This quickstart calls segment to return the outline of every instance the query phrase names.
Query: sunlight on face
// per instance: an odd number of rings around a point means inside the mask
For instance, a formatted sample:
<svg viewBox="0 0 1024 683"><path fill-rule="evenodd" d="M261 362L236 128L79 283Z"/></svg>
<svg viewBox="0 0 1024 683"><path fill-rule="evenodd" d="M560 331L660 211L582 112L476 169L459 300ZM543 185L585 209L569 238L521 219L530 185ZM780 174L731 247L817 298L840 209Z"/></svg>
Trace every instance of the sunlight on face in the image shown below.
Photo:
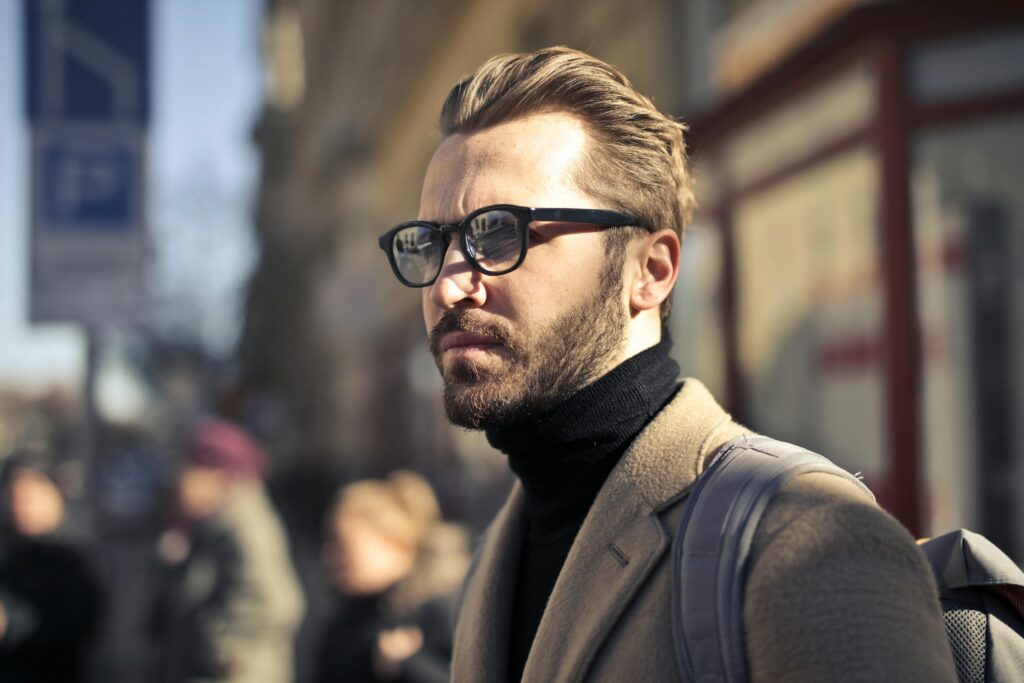
<svg viewBox="0 0 1024 683"><path fill-rule="evenodd" d="M513 423L522 415L543 410L591 382L622 360L627 311L621 272L607 279L604 240L592 227L557 224L533 224L528 255L519 269L502 276L488 276L472 269L457 246L449 246L438 280L423 291L423 311L432 351L445 382L445 406L451 421L467 428L486 428ZM458 220L479 207L502 203L545 208L606 208L575 186L574 174L590 138L581 119L567 113L552 112L528 116L468 134L453 134L442 143L428 167L421 199L420 218L447 222Z"/></svg>

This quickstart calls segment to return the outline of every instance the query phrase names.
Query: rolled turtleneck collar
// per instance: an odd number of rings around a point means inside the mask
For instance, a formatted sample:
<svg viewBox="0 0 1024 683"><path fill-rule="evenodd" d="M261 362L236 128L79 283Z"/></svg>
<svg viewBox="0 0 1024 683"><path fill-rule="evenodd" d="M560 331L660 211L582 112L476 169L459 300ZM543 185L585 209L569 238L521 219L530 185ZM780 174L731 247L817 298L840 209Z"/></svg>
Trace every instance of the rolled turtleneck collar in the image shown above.
<svg viewBox="0 0 1024 683"><path fill-rule="evenodd" d="M521 481L525 492L530 537L540 541L574 535L606 478L634 438L675 394L678 386L679 366L668 355L672 342L666 337L658 344L628 359L611 371L551 410L512 427L486 431L489 442L508 456L510 467Z"/></svg>

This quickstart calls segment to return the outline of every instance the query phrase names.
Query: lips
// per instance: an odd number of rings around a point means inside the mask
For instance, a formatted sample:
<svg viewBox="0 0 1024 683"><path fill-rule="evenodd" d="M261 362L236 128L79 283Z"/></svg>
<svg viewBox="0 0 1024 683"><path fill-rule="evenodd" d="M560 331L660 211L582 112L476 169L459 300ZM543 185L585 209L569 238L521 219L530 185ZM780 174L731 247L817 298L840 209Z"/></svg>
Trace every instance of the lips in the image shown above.
<svg viewBox="0 0 1024 683"><path fill-rule="evenodd" d="M440 347L442 351L455 350L469 348L481 348L497 346L500 343L492 337L459 331L446 334L442 337Z"/></svg>
<svg viewBox="0 0 1024 683"><path fill-rule="evenodd" d="M478 312L472 312L461 309L453 309L445 312L431 329L428 336L430 350L440 369L445 362L457 360L468 362L492 362L495 356L512 356L515 346L511 343L512 335L500 321L486 318Z"/></svg>

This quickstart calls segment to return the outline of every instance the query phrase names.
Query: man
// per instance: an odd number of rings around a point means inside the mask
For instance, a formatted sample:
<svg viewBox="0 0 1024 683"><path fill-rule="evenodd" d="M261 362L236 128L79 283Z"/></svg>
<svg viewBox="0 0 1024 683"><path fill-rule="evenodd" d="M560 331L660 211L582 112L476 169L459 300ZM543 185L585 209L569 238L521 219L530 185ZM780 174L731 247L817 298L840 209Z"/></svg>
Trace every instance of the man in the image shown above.
<svg viewBox="0 0 1024 683"><path fill-rule="evenodd" d="M485 430L490 442L505 453L519 481L493 523L470 572L458 620L452 669L454 681L678 681L673 647L670 546L685 492L720 445L748 431L732 421L697 380L678 380L665 332L670 293L677 278L681 235L694 205L680 124L663 115L614 68L566 47L492 58L450 92L441 114L442 142L426 171L418 221L402 224L380 238L393 269L404 284L423 287L423 310L430 346L444 380L446 413L456 426ZM909 535L851 483L805 474L779 492L756 536L745 596L744 624L751 676L755 680L956 680L930 573Z"/></svg>

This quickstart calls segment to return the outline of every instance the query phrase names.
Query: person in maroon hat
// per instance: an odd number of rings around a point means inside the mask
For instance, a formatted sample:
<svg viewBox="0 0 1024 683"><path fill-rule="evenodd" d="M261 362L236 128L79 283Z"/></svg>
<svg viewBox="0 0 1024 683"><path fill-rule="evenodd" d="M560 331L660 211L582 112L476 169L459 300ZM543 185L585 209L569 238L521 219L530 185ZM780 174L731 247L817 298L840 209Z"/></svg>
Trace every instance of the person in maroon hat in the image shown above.
<svg viewBox="0 0 1024 683"><path fill-rule="evenodd" d="M156 680L177 683L186 681L287 683L293 676L293 641L304 610L304 601L289 555L284 531L262 484L270 462L264 449L243 429L222 419L205 418L198 422L186 441L183 466L177 480L174 515L157 548L162 567L162 587L152 614L151 631L158 644Z"/></svg>
<svg viewBox="0 0 1024 683"><path fill-rule="evenodd" d="M195 427L186 443L184 454L185 465L180 475L178 486L180 512L190 520L195 521L207 519L216 514L226 501L235 483L241 482L249 484L262 480L268 471L269 459L262 447L247 433L233 424L219 419L204 418Z"/></svg>

